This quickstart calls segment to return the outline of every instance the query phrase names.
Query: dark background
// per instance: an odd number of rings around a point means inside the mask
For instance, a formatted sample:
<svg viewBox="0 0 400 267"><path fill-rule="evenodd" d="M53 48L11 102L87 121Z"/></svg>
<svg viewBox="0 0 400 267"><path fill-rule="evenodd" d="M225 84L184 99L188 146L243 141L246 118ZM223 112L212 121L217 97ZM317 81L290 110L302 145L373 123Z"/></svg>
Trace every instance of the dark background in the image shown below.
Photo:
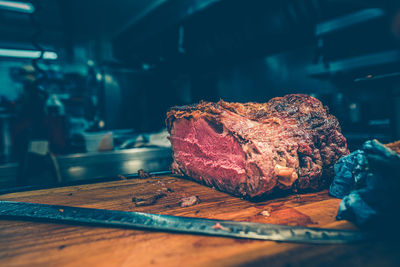
<svg viewBox="0 0 400 267"><path fill-rule="evenodd" d="M325 1L321 0L247 1L172 1L74 0L42 0L32 2L38 6L35 16L40 27L40 45L57 51L60 59L49 64L63 72L73 71L85 74L87 60L94 61L97 69L106 74L112 75L117 84L106 85L103 107L107 128L134 128L140 131L159 130L162 126L163 115L170 105L194 103L200 100L255 101L264 102L272 97L292 93L307 93L320 97L342 119L345 129L348 104L356 103L361 112L360 120L377 119L383 120L390 119L391 129L384 138L390 139L397 135L391 113L393 106L393 91L399 83L385 79L374 84L353 81L367 75L394 73L398 70L398 62L394 59L393 66L379 66L378 71L372 67L362 70L328 70L329 62L387 51L397 50L399 46L393 29L398 8L397 1ZM2 11L0 15L0 44L4 47L31 47L32 35L36 30L28 15ZM380 9L385 15L371 20L364 14L365 22L346 26L319 39L317 29L319 24L369 9ZM19 95L4 81L0 93L14 99ZM8 66L17 64L1 61L1 76L8 76ZM312 75L311 67L321 66L326 75ZM363 128L363 134L371 129Z"/></svg>
<svg viewBox="0 0 400 267"><path fill-rule="evenodd" d="M65 116L58 121L59 129L53 131L63 143L55 153L62 155L80 151L71 140L71 127L63 126L64 117L79 119L88 123L91 132L120 129L130 130L136 134L159 131L165 127L164 118L169 107L194 103L201 100L216 101L220 100L243 102L251 101L265 102L274 97L292 93L304 93L319 98L339 120L351 150L357 149L365 140L376 138L385 143L400 139L400 2L395 0L289 0L275 1L263 0L112 0L41 0L31 1L19 0L34 4L36 11L32 15L0 9L0 48L49 50L58 53L58 60L37 60L37 68L32 67L32 60L0 57L0 79L1 113L13 117L43 118L41 111L51 95L58 95L65 108ZM39 88L44 95L26 96L26 80L29 75L35 76L33 88ZM36 131L37 137L43 138L44 132ZM5 148L3 139L0 146L3 154ZM24 138L25 144L32 136Z"/></svg>

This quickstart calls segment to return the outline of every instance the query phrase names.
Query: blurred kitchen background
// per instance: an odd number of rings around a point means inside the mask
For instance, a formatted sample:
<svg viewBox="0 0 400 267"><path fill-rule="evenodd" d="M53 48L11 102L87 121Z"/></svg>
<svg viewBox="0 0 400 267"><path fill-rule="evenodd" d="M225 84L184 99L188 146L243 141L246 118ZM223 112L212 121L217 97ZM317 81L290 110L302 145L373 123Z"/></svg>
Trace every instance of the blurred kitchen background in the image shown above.
<svg viewBox="0 0 400 267"><path fill-rule="evenodd" d="M376 138L383 142L397 140L400 136L400 1L394 0L131 0L47 0L25 1L0 1L0 188L52 185L96 181L100 179L120 179L141 169L154 172L167 170L171 160L170 149L164 124L165 113L171 106L188 104L204 100L248 101L265 102L273 97L293 93L306 93L320 99L339 120L352 151L367 139Z"/></svg>

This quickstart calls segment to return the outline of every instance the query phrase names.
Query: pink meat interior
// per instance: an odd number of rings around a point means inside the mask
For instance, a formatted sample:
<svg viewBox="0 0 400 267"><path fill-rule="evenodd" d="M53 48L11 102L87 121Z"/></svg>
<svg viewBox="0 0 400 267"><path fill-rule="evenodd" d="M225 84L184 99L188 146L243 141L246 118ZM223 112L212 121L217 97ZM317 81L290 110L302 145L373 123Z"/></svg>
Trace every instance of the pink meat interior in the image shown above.
<svg viewBox="0 0 400 267"><path fill-rule="evenodd" d="M240 145L235 138L221 128L219 129L214 125L209 123L203 119L193 119L189 120L185 119L181 119L174 122L174 128L170 139L174 153L175 159L182 168L195 179L202 177L207 184L219 186L220 185L228 186L234 189L237 185L246 181L245 160L245 155Z"/></svg>

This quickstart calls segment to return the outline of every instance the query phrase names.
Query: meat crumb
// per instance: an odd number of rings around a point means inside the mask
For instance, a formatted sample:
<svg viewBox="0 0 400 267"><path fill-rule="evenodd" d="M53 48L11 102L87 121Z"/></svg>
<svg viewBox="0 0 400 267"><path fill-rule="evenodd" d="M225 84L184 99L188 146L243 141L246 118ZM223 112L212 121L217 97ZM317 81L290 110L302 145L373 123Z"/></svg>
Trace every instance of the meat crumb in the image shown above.
<svg viewBox="0 0 400 267"><path fill-rule="evenodd" d="M138 177L142 179L149 178L151 177L150 173L143 170L144 169L139 169L138 172Z"/></svg>
<svg viewBox="0 0 400 267"><path fill-rule="evenodd" d="M218 221L214 226L212 226L213 229L218 230L222 230L230 232L230 229L221 225Z"/></svg>
<svg viewBox="0 0 400 267"><path fill-rule="evenodd" d="M166 196L166 194L162 192L160 192L155 195L154 195L147 197L137 197L133 196L132 198L132 202L134 202L136 207L141 206L147 206L155 204L159 199Z"/></svg>
<svg viewBox="0 0 400 267"><path fill-rule="evenodd" d="M260 213L260 214L266 217L270 217L270 214L268 210L265 210Z"/></svg>
<svg viewBox="0 0 400 267"><path fill-rule="evenodd" d="M119 173L118 178L122 180L127 180L127 177L121 174L120 175Z"/></svg>
<svg viewBox="0 0 400 267"><path fill-rule="evenodd" d="M215 224L212 228L218 230L222 229L222 227L220 223L219 222Z"/></svg>
<svg viewBox="0 0 400 267"><path fill-rule="evenodd" d="M187 207L196 205L200 203L201 202L199 197L197 196L191 196L189 197L185 197L181 199L180 204L181 207Z"/></svg>

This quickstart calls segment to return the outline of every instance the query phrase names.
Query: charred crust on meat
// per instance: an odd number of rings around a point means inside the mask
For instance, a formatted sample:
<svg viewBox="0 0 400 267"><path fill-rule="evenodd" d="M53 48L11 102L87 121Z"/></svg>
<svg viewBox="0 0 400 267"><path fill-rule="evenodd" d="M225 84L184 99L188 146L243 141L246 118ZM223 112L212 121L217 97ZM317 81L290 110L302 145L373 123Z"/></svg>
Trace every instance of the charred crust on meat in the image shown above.
<svg viewBox="0 0 400 267"><path fill-rule="evenodd" d="M218 134L222 134L224 130L223 124L214 119L207 117L206 116L205 120L211 128L213 128Z"/></svg>
<svg viewBox="0 0 400 267"><path fill-rule="evenodd" d="M240 135L236 133L230 132L230 134L236 138L239 143L244 144L248 144L249 142L249 140L244 138Z"/></svg>

